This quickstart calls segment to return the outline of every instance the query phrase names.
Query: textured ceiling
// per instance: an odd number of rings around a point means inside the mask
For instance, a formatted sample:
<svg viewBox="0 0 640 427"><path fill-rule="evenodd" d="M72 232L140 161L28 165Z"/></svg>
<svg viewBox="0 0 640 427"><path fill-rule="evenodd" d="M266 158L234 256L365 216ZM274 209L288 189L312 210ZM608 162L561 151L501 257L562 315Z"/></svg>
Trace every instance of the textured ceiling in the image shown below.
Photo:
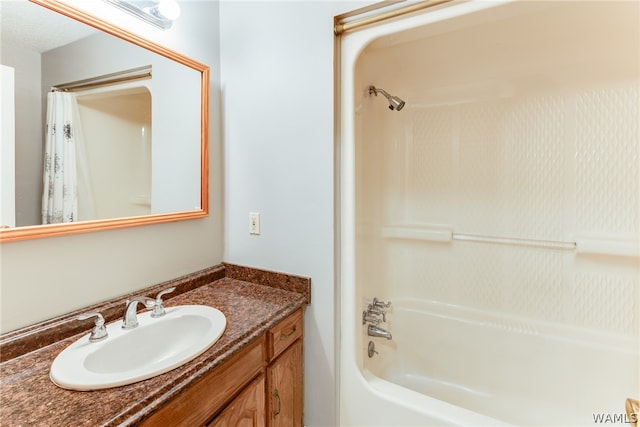
<svg viewBox="0 0 640 427"><path fill-rule="evenodd" d="M3 43L9 42L10 44L32 49L38 52L44 52L85 37L96 32L94 28L80 23L25 0L0 0L0 32Z"/></svg>

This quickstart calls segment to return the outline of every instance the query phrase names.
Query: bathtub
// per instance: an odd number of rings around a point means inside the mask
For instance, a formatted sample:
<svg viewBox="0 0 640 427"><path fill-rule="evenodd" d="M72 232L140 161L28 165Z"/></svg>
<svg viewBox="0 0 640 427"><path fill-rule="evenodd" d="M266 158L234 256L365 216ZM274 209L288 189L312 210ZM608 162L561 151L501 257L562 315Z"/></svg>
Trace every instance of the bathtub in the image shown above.
<svg viewBox="0 0 640 427"><path fill-rule="evenodd" d="M606 419L623 419L625 399L640 397L640 224L636 213L640 202L638 43L637 2L468 1L456 2L341 36L338 62L340 69L340 129L338 145L339 224L340 424L346 426L388 426L591 425ZM391 340L368 336L361 315L374 297L393 302L381 327L393 334ZM407 101L403 111L389 111L383 97L368 94L371 84ZM378 353L366 354L370 340Z"/></svg>
<svg viewBox="0 0 640 427"><path fill-rule="evenodd" d="M365 337L365 342L374 341L377 353L371 358L365 357L364 368L371 383L392 383L413 391L492 418L495 425L501 420L517 425L587 425L594 422L594 416L599 413L621 413L624 400L637 392L629 378L639 378L640 372L636 369L629 371L628 367L638 365L637 341L611 336L607 341L597 334L539 322L533 322L462 307L415 299L395 299L386 323L394 333L391 341ZM555 387L547 387L551 378Z"/></svg>

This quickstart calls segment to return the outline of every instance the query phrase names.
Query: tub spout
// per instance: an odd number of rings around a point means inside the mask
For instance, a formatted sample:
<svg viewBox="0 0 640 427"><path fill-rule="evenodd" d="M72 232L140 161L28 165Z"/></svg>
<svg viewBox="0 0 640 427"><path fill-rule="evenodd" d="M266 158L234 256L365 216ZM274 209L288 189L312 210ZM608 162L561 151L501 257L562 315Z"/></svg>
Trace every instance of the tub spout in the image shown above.
<svg viewBox="0 0 640 427"><path fill-rule="evenodd" d="M380 337L390 340L392 339L392 334L387 331L377 326L373 325L370 324L368 327L367 332L369 336Z"/></svg>

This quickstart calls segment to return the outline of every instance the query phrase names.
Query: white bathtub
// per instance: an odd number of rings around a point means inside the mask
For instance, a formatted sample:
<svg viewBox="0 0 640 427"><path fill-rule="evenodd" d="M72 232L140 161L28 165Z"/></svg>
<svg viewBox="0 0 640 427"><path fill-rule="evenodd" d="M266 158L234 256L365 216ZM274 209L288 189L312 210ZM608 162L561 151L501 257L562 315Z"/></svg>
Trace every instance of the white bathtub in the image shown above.
<svg viewBox="0 0 640 427"><path fill-rule="evenodd" d="M625 399L638 393L635 378L639 378L637 341L618 337L606 339L598 334L578 331L556 325L532 322L435 302L406 299L393 300L393 309L387 316L387 328L393 332L393 341L364 336L364 342L374 341L378 353L371 358L365 357L364 366L372 383L386 381L471 411L516 425L592 425L596 413L622 413ZM637 369L629 371L628 367L635 365Z"/></svg>
<svg viewBox="0 0 640 427"><path fill-rule="evenodd" d="M638 47L637 2L468 1L461 2L343 35L340 45L341 114L339 152L340 423L347 426L593 425L601 414L620 421L626 397L640 398L640 273L637 208L640 204ZM373 297L393 301L387 321L379 325L392 333L393 340L367 337L361 314ZM403 111L388 111L384 98L367 94L371 84L407 101ZM372 340L378 353L369 359L366 348Z"/></svg>

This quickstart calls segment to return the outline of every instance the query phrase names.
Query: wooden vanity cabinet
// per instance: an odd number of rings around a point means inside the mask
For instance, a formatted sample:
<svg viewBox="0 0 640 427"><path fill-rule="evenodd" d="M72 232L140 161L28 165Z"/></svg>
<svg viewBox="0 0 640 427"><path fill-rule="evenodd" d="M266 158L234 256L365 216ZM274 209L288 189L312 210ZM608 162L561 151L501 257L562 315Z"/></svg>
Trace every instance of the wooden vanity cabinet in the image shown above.
<svg viewBox="0 0 640 427"><path fill-rule="evenodd" d="M302 308L273 327L262 336L254 341L222 365L216 368L157 410L139 425L143 426L180 426L235 427L297 427L303 425L303 333Z"/></svg>
<svg viewBox="0 0 640 427"><path fill-rule="evenodd" d="M294 427L302 426L303 389L302 320L302 312L298 311L271 329L267 335L268 354L269 356L267 370L267 427Z"/></svg>
<svg viewBox="0 0 640 427"><path fill-rule="evenodd" d="M265 385L264 376L262 374L248 386L211 422L206 427L259 427L265 425Z"/></svg>
<svg viewBox="0 0 640 427"><path fill-rule="evenodd" d="M245 386L264 371L264 339L262 338L254 341L222 365L214 369L150 415L151 416L140 423L143 427L175 426L188 427L203 426L225 407L233 397L241 393Z"/></svg>
<svg viewBox="0 0 640 427"><path fill-rule="evenodd" d="M303 391L302 368L302 340L298 340L272 363L267 367L267 409L267 427L283 427L302 426Z"/></svg>

